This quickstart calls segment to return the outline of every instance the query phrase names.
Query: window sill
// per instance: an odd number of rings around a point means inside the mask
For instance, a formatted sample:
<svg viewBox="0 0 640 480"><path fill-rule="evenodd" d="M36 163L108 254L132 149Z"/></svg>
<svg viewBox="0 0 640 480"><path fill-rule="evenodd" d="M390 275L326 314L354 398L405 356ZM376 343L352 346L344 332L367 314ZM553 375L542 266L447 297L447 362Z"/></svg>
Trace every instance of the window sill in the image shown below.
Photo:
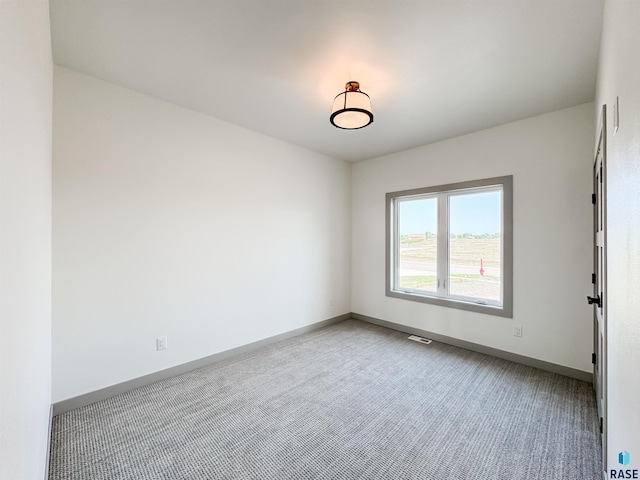
<svg viewBox="0 0 640 480"><path fill-rule="evenodd" d="M498 306L478 303L474 301L468 301L456 299L433 296L426 294L421 294L413 292L406 292L391 290L386 290L386 296L395 298L424 303L469 311L508 318L513 318L512 309L511 305Z"/></svg>

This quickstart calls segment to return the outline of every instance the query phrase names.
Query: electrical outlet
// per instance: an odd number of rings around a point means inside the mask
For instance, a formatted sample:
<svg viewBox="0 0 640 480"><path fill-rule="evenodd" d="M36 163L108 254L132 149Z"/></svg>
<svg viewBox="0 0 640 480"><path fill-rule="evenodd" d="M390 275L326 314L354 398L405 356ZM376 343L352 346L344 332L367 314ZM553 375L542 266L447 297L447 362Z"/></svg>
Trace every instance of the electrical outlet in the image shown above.
<svg viewBox="0 0 640 480"><path fill-rule="evenodd" d="M515 325L517 326L514 326L513 335L517 337L522 337L523 335L523 327L519 325Z"/></svg>
<svg viewBox="0 0 640 480"><path fill-rule="evenodd" d="M331 298L329 300L329 306L332 307L334 306L334 300L335 299Z"/></svg>
<svg viewBox="0 0 640 480"><path fill-rule="evenodd" d="M165 336L160 336L162 337L157 337L156 342L156 348L158 351L163 350L167 348L167 337Z"/></svg>

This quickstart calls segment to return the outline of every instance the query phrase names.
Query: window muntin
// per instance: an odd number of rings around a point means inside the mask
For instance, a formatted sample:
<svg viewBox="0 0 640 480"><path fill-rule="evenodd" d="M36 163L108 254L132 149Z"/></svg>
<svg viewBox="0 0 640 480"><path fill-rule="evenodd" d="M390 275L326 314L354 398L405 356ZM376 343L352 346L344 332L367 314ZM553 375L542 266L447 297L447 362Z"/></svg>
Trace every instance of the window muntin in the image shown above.
<svg viewBox="0 0 640 480"><path fill-rule="evenodd" d="M401 298L508 317L512 317L512 177L508 176L391 193L387 193L387 296Z"/></svg>

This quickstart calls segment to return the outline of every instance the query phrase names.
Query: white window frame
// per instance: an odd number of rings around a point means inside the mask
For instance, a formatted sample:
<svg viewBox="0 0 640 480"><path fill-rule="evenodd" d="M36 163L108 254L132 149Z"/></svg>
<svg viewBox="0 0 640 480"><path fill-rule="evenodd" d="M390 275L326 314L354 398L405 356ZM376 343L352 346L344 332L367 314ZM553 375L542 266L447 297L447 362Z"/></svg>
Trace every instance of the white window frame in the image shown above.
<svg viewBox="0 0 640 480"><path fill-rule="evenodd" d="M504 176L479 180L387 193L386 198L386 296L505 317L512 318L513 306L513 176ZM449 200L451 196L489 192L501 191L502 208L501 243L501 301L451 294L447 284L449 277ZM404 201L418 200L436 197L438 201L438 213L437 288L436 292L399 287L399 256L398 205Z"/></svg>

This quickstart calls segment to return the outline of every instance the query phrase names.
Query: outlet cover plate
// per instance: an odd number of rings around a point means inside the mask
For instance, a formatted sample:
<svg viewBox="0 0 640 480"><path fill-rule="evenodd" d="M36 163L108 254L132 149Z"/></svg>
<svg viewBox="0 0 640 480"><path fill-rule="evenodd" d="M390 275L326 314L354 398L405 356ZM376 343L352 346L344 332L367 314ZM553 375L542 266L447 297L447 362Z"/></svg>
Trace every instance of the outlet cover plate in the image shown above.
<svg viewBox="0 0 640 480"><path fill-rule="evenodd" d="M165 350L167 347L167 337L165 336L160 336L162 337L157 337L156 342L156 348L158 351L163 350Z"/></svg>

